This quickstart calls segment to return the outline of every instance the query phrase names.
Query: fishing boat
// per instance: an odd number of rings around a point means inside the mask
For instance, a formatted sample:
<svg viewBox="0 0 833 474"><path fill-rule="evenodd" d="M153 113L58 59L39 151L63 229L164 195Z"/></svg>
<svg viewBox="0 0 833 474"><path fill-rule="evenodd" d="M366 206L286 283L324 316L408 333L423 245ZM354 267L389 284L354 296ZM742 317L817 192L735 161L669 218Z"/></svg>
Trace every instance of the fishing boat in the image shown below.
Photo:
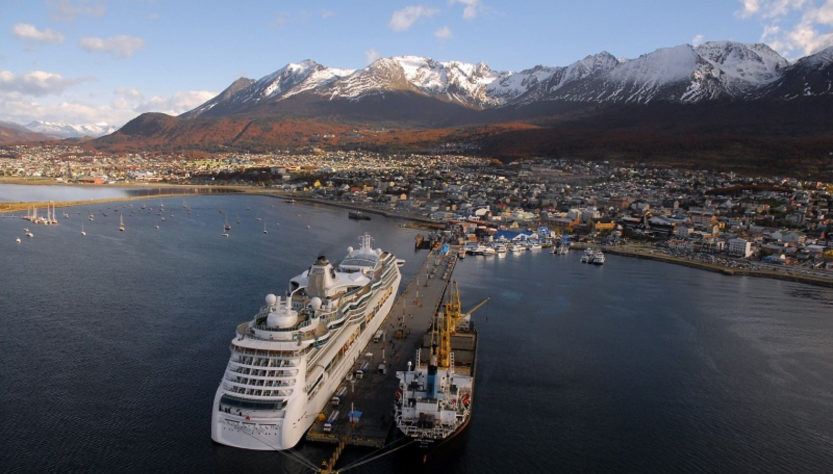
<svg viewBox="0 0 833 474"><path fill-rule="evenodd" d="M477 336L470 314L487 302L488 297L466 313L461 312L459 291L455 281L449 297L438 309L428 333L423 337L423 345L416 351L414 363L408 362L407 370L397 371L398 387L394 395L394 415L396 425L400 432L415 442L424 453L423 461L427 459L429 452L452 440L464 431L471 419L475 380Z"/></svg>
<svg viewBox="0 0 833 474"><path fill-rule="evenodd" d="M284 295L266 294L265 304L250 320L239 324L230 344L231 356L214 398L211 425L211 437L216 443L254 450L285 450L295 446L324 408L372 336L378 329L392 307L401 279L396 257L389 252L371 246L371 235L363 234L358 249L348 248L346 256L335 266L324 256L320 256L310 267L291 279Z"/></svg>

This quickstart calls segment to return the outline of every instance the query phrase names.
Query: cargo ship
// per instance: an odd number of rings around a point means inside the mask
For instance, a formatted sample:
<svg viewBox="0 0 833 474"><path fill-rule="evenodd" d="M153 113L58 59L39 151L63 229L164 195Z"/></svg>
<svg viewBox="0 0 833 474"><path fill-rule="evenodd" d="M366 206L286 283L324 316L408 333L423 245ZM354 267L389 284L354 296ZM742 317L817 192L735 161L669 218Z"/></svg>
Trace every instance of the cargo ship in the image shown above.
<svg viewBox="0 0 833 474"><path fill-rule="evenodd" d="M470 314L488 301L488 297L466 313L461 313L459 291L455 281L451 293L435 314L431 327L424 337L422 345L416 352L413 364L409 361L407 370L397 371L398 387L395 393L395 423L400 432L415 442L423 452L423 460L427 459L427 454L461 434L467 427L471 418L474 393L477 346L477 334Z"/></svg>
<svg viewBox="0 0 833 474"><path fill-rule="evenodd" d="M266 295L265 304L251 319L238 325L230 344L231 356L215 395L212 409L211 434L213 441L230 446L255 450L284 450L294 447L321 412L372 336L376 333L392 307L401 279L398 259L391 253L371 247L371 235L363 234L358 249L348 248L346 257L335 267L322 255L305 271L291 279L285 296Z"/></svg>

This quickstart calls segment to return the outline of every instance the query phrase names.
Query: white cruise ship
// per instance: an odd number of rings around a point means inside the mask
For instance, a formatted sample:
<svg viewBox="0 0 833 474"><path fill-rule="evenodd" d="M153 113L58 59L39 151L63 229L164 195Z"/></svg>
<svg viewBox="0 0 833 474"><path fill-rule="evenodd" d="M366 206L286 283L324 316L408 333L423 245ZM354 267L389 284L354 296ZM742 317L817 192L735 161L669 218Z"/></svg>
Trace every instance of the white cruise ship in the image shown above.
<svg viewBox="0 0 833 474"><path fill-rule="evenodd" d="M371 248L371 237L366 234L361 237L359 249L348 248L348 255L335 268L323 255L307 270L291 279L286 296L266 295L266 304L251 320L238 325L230 346L231 356L213 402L211 436L215 442L231 446L256 450L283 450L295 446L319 414L392 307L401 279L397 259L391 253Z"/></svg>

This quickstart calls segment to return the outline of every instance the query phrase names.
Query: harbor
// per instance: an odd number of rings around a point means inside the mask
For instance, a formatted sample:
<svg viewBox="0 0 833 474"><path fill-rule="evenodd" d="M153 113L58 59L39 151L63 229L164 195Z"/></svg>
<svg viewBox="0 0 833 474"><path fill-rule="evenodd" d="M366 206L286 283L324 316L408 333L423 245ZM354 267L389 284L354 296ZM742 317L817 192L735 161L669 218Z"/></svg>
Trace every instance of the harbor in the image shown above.
<svg viewBox="0 0 833 474"><path fill-rule="evenodd" d="M345 381L339 385L326 412L321 414L306 434L307 441L337 444L337 454L346 446L381 448L385 447L393 426L392 406L397 385L395 371L404 369L409 361L413 362L417 349L430 325L435 311L442 300L457 261L456 253L431 250L413 279L405 286L379 330L368 344ZM336 459L330 458L330 469Z"/></svg>

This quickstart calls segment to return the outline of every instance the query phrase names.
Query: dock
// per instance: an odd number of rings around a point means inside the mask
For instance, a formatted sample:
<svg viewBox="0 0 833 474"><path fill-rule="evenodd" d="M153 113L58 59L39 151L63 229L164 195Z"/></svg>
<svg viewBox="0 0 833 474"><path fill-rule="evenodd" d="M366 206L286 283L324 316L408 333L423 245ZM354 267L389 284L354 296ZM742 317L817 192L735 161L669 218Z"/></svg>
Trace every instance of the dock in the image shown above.
<svg viewBox="0 0 833 474"><path fill-rule="evenodd" d="M347 379L342 382L333 395L341 394L337 402L329 404L320 418L311 426L306 435L308 441L327 443L338 445L338 452L345 446L354 446L378 448L384 447L393 426L393 404L395 391L397 387L396 370L406 370L408 361L413 362L417 351L447 288L457 260L457 253L450 251L444 255L432 249L420 269L398 297L380 328L384 335L377 341L373 338L363 350Z"/></svg>

